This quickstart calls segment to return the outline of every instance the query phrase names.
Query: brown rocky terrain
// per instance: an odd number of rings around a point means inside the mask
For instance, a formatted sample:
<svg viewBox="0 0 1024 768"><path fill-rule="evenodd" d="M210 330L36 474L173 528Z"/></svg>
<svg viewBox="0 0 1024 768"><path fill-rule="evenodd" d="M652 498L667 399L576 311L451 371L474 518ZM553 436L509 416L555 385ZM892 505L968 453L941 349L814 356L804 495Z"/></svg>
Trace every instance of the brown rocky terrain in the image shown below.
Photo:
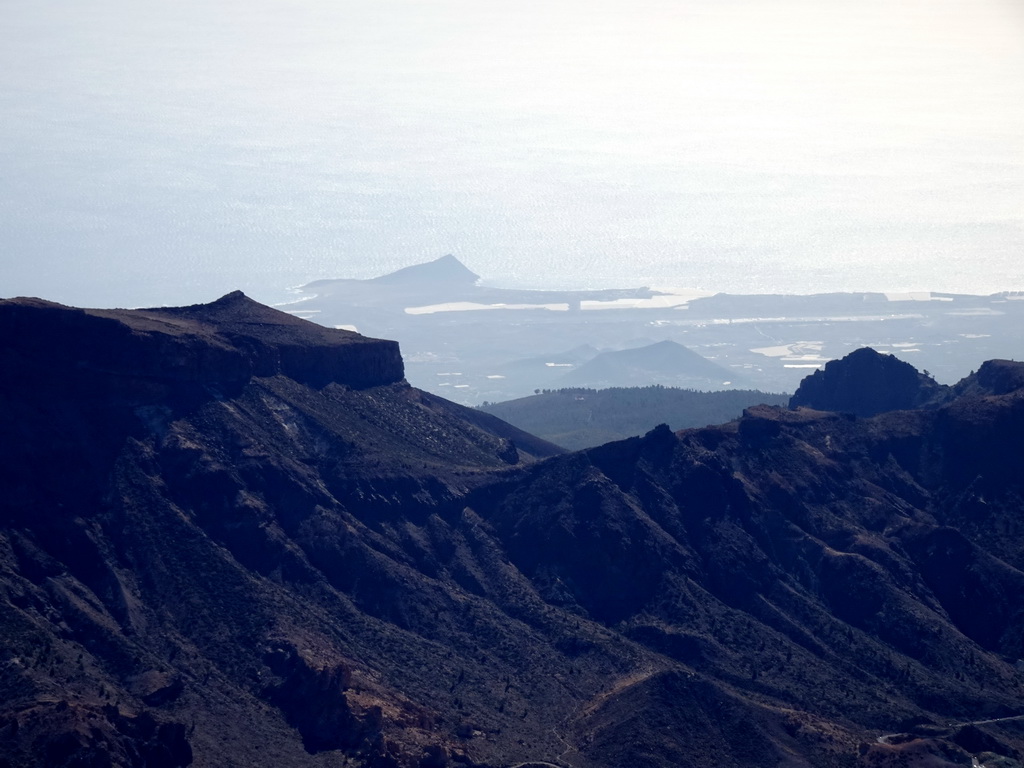
<svg viewBox="0 0 1024 768"><path fill-rule="evenodd" d="M1019 765L1023 739L1024 689L1024 530L1021 526L1024 366L992 361L929 407L859 416L820 410L755 407L730 425L672 433L670 429L568 455L501 422L405 385L397 345L311 325L232 294L210 305L160 310L78 310L34 300L0 301L0 638L0 766L516 766L736 766ZM856 392L858 376L838 363L845 389Z"/></svg>

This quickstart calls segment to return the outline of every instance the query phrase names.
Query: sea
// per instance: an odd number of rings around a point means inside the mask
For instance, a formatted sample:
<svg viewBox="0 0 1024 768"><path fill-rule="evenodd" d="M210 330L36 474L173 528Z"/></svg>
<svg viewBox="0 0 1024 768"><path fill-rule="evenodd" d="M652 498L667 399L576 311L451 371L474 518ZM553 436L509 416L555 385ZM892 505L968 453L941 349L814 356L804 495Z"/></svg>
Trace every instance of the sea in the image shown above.
<svg viewBox="0 0 1024 768"><path fill-rule="evenodd" d="M991 293L1024 287L1024 6L1007 0L779 0L505 1L417 0L224 0L220 2L8 0L0 10L0 296L31 295L86 306L140 306L205 302L237 288L268 304L286 301L295 287L324 278L368 278L451 253L492 286L539 288L669 287L706 292L799 294L844 291Z"/></svg>

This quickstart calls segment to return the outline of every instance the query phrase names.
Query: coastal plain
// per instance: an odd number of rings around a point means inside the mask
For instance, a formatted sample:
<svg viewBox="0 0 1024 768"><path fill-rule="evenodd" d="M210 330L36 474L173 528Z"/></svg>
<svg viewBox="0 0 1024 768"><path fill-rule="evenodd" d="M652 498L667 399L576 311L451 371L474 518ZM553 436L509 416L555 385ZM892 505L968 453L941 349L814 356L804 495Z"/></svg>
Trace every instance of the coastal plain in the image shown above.
<svg viewBox="0 0 1024 768"><path fill-rule="evenodd" d="M970 374L980 360L1018 357L1024 346L1024 293L1007 292L984 296L936 293L836 293L809 295L704 295L682 289L648 287L586 291L530 291L487 287L453 255L369 280L320 280L297 289L296 300L278 308L328 327L340 327L400 342L410 383L465 405L514 399L545 389L659 384L700 390L753 389L769 392L793 392L804 376L864 345L897 355L946 384ZM599 367L600 374L580 375L579 369L601 355L634 350L631 362ZM684 362L680 347L694 354Z"/></svg>

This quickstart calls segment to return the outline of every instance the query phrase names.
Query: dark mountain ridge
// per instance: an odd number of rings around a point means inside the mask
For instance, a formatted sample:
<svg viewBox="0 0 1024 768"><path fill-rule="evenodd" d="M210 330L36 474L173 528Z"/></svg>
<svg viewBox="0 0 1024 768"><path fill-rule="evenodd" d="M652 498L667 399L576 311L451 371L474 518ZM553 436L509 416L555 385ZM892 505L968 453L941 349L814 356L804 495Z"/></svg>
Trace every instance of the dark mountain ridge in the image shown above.
<svg viewBox="0 0 1024 768"><path fill-rule="evenodd" d="M408 387L395 365L396 346L313 326L231 295L220 302L177 310L74 310L31 300L0 302L0 492L0 757L7 765L505 767L537 761L572 768L636 765L802 766L1018 764L1024 733L1017 721L965 723L1024 714L1024 641L1021 441L1024 425L1024 366L1006 361L985 364L942 404L863 417L801 408L753 407L731 424L674 433L664 426L642 436L567 455L513 428Z"/></svg>

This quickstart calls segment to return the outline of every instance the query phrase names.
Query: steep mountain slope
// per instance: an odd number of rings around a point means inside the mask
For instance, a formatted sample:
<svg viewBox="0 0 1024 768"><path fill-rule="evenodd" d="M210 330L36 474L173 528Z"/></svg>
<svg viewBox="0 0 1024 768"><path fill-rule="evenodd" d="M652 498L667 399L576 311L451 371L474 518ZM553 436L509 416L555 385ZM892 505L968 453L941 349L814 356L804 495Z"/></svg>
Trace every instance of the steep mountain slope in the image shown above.
<svg viewBox="0 0 1024 768"><path fill-rule="evenodd" d="M647 687L622 696L671 700L662 687L703 692L684 719L717 723L722 708L743 725L759 758L732 756L733 765L787 765L810 744L856 752L847 739L863 730L900 730L903 723L965 721L1022 714L1020 670L1012 662L1024 656L1020 533L997 540L1004 531L1019 532L1022 487L1010 467L1019 466L1024 392L998 400L962 401L935 412L912 412L864 421L825 413L757 408L730 426L673 434L666 430L545 463L529 471L530 479L474 505L506 541L511 560L538 585L545 600L606 625L677 662L686 673L664 668ZM681 724L667 741L658 721L634 716L626 726L618 719L640 703L621 703L604 723L581 722L588 731L610 729L593 760L618 744L621 761L641 747L655 765L688 764L699 756ZM839 756L816 755L810 765L843 764Z"/></svg>
<svg viewBox="0 0 1024 768"><path fill-rule="evenodd" d="M9 765L514 767L534 760L567 767L970 765L971 755L1012 766L1024 744L1020 722L964 723L1024 714L1024 642L1021 444L1024 410L1020 365L1004 362L983 366L960 398L928 410L889 412L870 418L758 406L730 425L674 433L663 427L636 438L561 457L544 443L404 385L395 345L317 328L233 295L211 305L171 310L81 311L29 300L0 303L0 493L0 758Z"/></svg>

